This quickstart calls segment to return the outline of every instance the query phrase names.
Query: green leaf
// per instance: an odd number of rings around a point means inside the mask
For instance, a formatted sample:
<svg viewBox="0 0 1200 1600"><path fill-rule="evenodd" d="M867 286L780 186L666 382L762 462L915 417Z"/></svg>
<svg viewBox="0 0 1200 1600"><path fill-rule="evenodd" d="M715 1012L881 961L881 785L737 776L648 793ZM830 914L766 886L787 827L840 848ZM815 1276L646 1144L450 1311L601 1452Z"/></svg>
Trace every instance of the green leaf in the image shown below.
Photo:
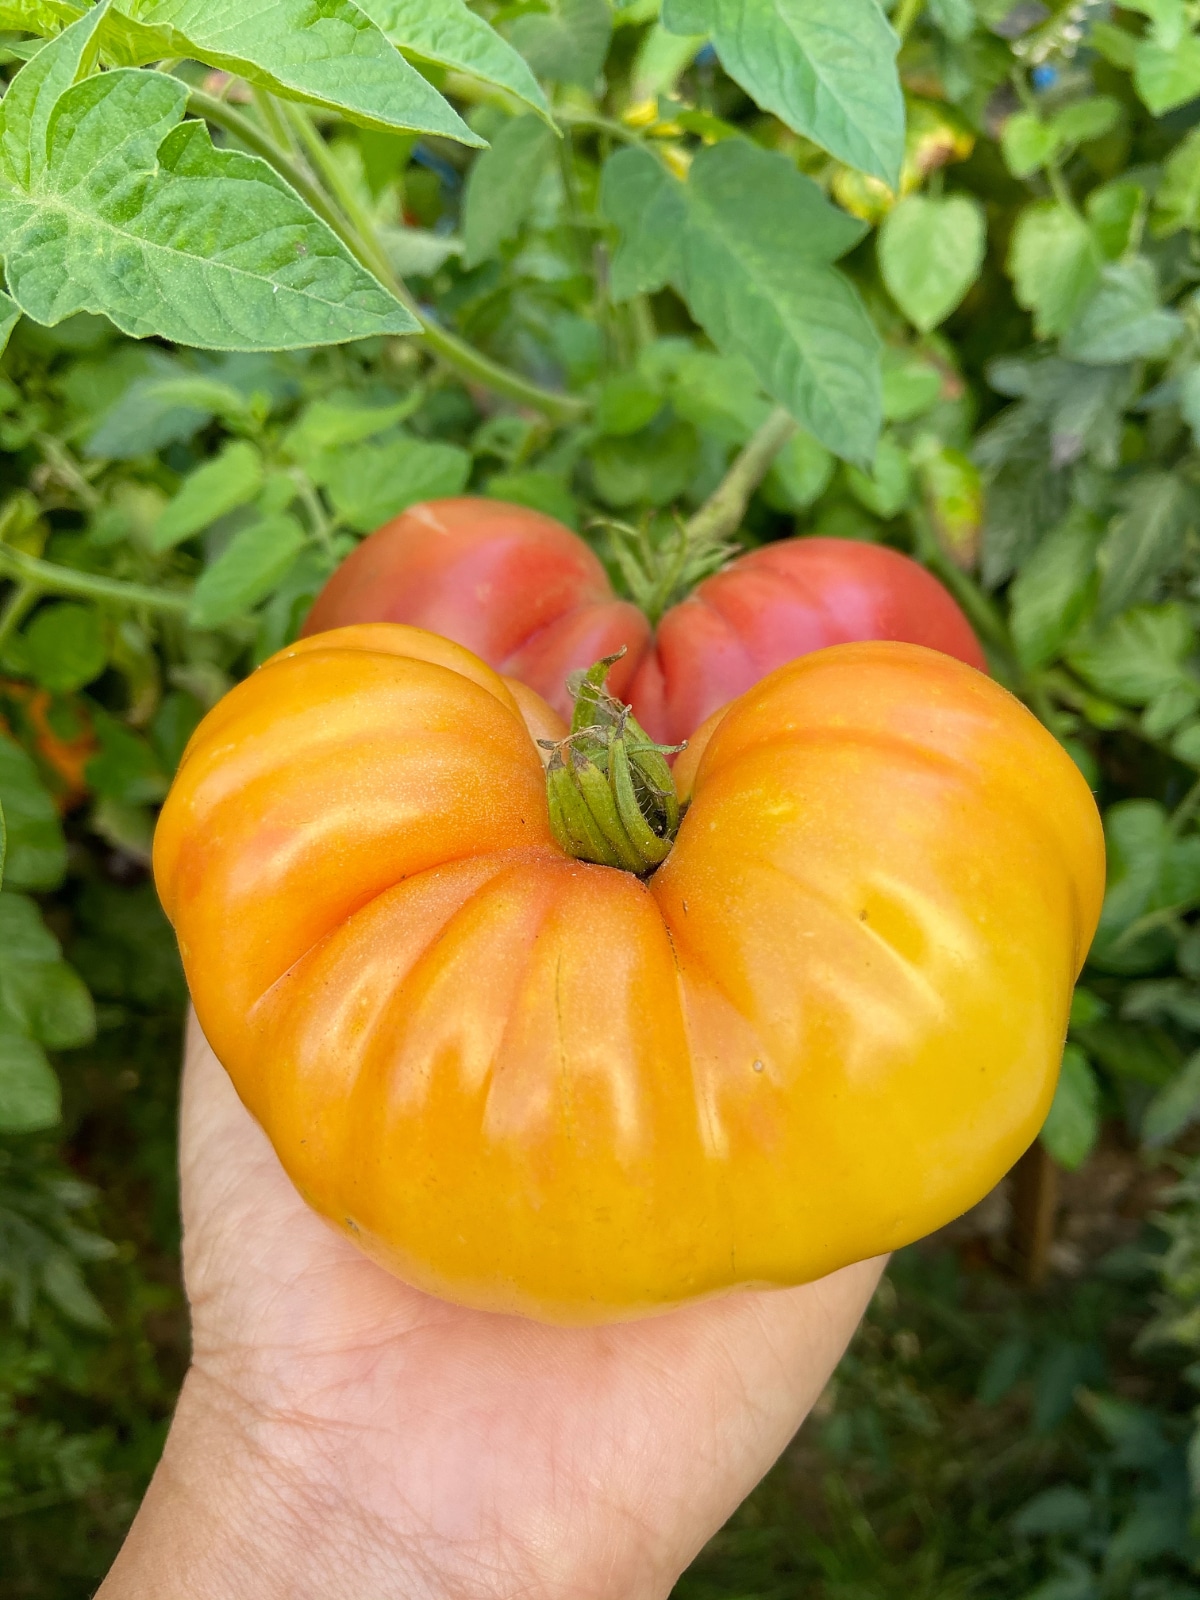
<svg viewBox="0 0 1200 1600"><path fill-rule="evenodd" d="M1065 1047L1059 1080L1054 1099L1040 1136L1043 1145L1058 1164L1072 1171L1080 1167L1096 1144L1100 1129L1099 1086L1086 1055L1077 1045L1069 1044Z"/></svg>
<svg viewBox="0 0 1200 1600"><path fill-rule="evenodd" d="M1167 50L1174 49L1182 39L1187 25L1187 13L1183 0L1130 0L1125 9L1141 13L1152 21L1151 34L1156 44Z"/></svg>
<svg viewBox="0 0 1200 1600"><path fill-rule="evenodd" d="M1036 336L1046 338L1063 332L1070 325L1097 282L1103 262L1099 246L1087 223L1075 211L1055 201L1037 201L1022 210L1013 233L1008 262L1018 304L1033 313Z"/></svg>
<svg viewBox="0 0 1200 1600"><path fill-rule="evenodd" d="M1181 562L1187 538L1197 525L1197 507L1194 493L1178 473L1150 471L1134 479L1125 494L1123 509L1113 521L1098 554L1102 576L1098 612L1102 622L1138 600L1147 599L1159 578Z"/></svg>
<svg viewBox="0 0 1200 1600"><path fill-rule="evenodd" d="M1200 38L1189 34L1173 47L1165 48L1151 38L1139 42L1134 50L1133 81L1139 97L1154 116L1160 116L1200 95Z"/></svg>
<svg viewBox="0 0 1200 1600"><path fill-rule="evenodd" d="M65 1251L55 1251L46 1263L42 1273L42 1289L46 1296L67 1319L82 1327L97 1332L109 1331L111 1325L110 1320L97 1299L87 1286L78 1262Z"/></svg>
<svg viewBox="0 0 1200 1600"><path fill-rule="evenodd" d="M85 79L95 67L98 50L97 30L109 11L109 0L102 0L21 68L9 86L0 109L0 173L9 183L26 190L39 184L50 162L50 127L61 97L75 84Z"/></svg>
<svg viewBox="0 0 1200 1600"><path fill-rule="evenodd" d="M1085 364L1112 365L1137 359L1164 357L1183 332L1183 320L1177 313L1160 307L1157 276L1152 262L1143 256L1103 265L1097 287L1066 330L1061 344L1064 354Z"/></svg>
<svg viewBox="0 0 1200 1600"><path fill-rule="evenodd" d="M589 453L596 493L610 506L621 509L639 504L666 506L681 495L694 477L699 463L698 439L694 429L682 420L664 418L656 425L629 437L599 439Z"/></svg>
<svg viewBox="0 0 1200 1600"><path fill-rule="evenodd" d="M1023 665L1033 670L1050 662L1081 622L1093 600L1096 587L1095 562L1098 534L1088 517L1075 513L1044 537L1016 577L1010 589L1010 626L1016 651Z"/></svg>
<svg viewBox="0 0 1200 1600"><path fill-rule="evenodd" d="M7 851L7 830L2 802L0 805L0 889L3 885L5 864Z"/></svg>
<svg viewBox="0 0 1200 1600"><path fill-rule="evenodd" d="M160 801L166 794L168 780L147 740L124 722L97 705L92 708L92 722L99 741L99 753L88 762L85 775L89 786L102 801L132 808ZM94 812L93 827L97 826Z"/></svg>
<svg viewBox="0 0 1200 1600"><path fill-rule="evenodd" d="M579 506L564 477L549 471L530 469L495 474L486 482L487 497L529 507L552 517L573 529L578 530L580 517Z"/></svg>
<svg viewBox="0 0 1200 1600"><path fill-rule="evenodd" d="M1005 122L1001 131L1001 150L1008 169L1016 178L1028 177L1046 164L1057 150L1059 142L1053 127L1030 110L1013 113Z"/></svg>
<svg viewBox="0 0 1200 1600"><path fill-rule="evenodd" d="M533 13L519 16L509 29L510 41L538 77L557 83L573 84L591 92L605 63L612 32L612 19L607 0L554 0L549 13Z"/></svg>
<svg viewBox="0 0 1200 1600"><path fill-rule="evenodd" d="M1125 704L1143 705L1179 681L1185 662L1195 649L1196 637L1188 614L1184 606L1171 602L1162 605L1133 607L1103 627L1090 628L1069 644L1065 652L1069 664L1098 692Z"/></svg>
<svg viewBox="0 0 1200 1600"><path fill-rule="evenodd" d="M462 254L463 245L460 238L413 227L382 224L377 229L379 240L393 270L402 278L433 276L451 258Z"/></svg>
<svg viewBox="0 0 1200 1600"><path fill-rule="evenodd" d="M862 236L861 225L838 210L785 158L734 138L701 151L693 161L687 186L677 185L645 150L624 150L605 163L602 204L624 235L612 277L617 297L660 286L669 277L722 355L745 357L763 389L791 411L799 423L835 452L864 466L873 461L881 419L879 343L856 291L831 264Z"/></svg>
<svg viewBox="0 0 1200 1600"><path fill-rule="evenodd" d="M481 81L505 89L549 119L551 110L539 85L522 56L461 0L357 0L360 9L371 18L395 47L420 60L465 72Z"/></svg>
<svg viewBox="0 0 1200 1600"><path fill-rule="evenodd" d="M463 262L469 268L497 253L500 245L517 234L534 200L538 184L553 160L556 141L555 133L539 117L530 114L506 123L495 137L490 148L476 159L465 187L463 218Z"/></svg>
<svg viewBox="0 0 1200 1600"><path fill-rule="evenodd" d="M43 1051L33 1040L15 1028L0 1021L0 1133L25 1134L41 1131L57 1124L61 1114L61 1096L58 1080Z"/></svg>
<svg viewBox="0 0 1200 1600"><path fill-rule="evenodd" d="M709 33L723 67L763 109L774 113L793 130L819 144L837 158L897 189L904 152L904 107L895 61L899 40L875 0L664 0L662 24L672 32L685 35Z"/></svg>
<svg viewBox="0 0 1200 1600"><path fill-rule="evenodd" d="M211 378L187 372L180 364L157 352L151 357L152 372L129 385L104 414L86 442L86 454L100 459L130 460L156 451L171 443L190 439L216 415L233 424L245 421L249 413L244 398L236 389Z"/></svg>
<svg viewBox="0 0 1200 1600"><path fill-rule="evenodd" d="M665 403L663 388L635 370L618 373L606 381L597 397L595 409L595 425L602 434L621 436L637 432L654 420Z"/></svg>
<svg viewBox="0 0 1200 1600"><path fill-rule="evenodd" d="M836 463L829 451L804 430L797 430L778 453L764 482L762 491L767 503L776 509L793 512L803 510L815 502L829 485Z"/></svg>
<svg viewBox="0 0 1200 1600"><path fill-rule="evenodd" d="M953 43L964 43L974 31L976 22L973 0L927 0L926 10L932 23Z"/></svg>
<svg viewBox="0 0 1200 1600"><path fill-rule="evenodd" d="M1082 144L1105 136L1117 126L1121 115L1120 103L1111 96L1100 95L1091 97L1066 106L1053 117L1050 124L1059 147Z"/></svg>
<svg viewBox="0 0 1200 1600"><path fill-rule="evenodd" d="M345 0L207 0L114 0L114 9L138 24L146 45L128 56L131 66L170 55L201 60L286 97L333 109L362 126L439 134L469 145L483 144L420 73L400 56L369 16L369 9Z"/></svg>
<svg viewBox="0 0 1200 1600"><path fill-rule="evenodd" d="M162 74L124 69L87 79L67 90L56 106L46 168L35 190L0 193L0 239L12 298L35 320L51 326L82 310L101 312L133 336L159 335L184 344L234 350L294 348L416 328L415 319L352 258L338 239L261 160L230 150L214 150L204 124L180 121L188 99L185 85ZM70 39L70 29L44 50L31 66ZM7 99L0 103L0 129L7 127Z"/></svg>
<svg viewBox="0 0 1200 1600"><path fill-rule="evenodd" d="M400 435L386 442L365 444L339 452L320 466L320 480L328 489L338 514L354 529L368 534L409 506L425 500L457 495L465 487L472 467L469 453L455 446Z"/></svg>
<svg viewBox="0 0 1200 1600"><path fill-rule="evenodd" d="M154 525L149 543L156 552L166 551L209 526L219 518L254 499L263 485L263 464L259 451L247 441L234 441L225 445L219 454L192 471L185 479Z"/></svg>
<svg viewBox="0 0 1200 1600"><path fill-rule="evenodd" d="M847 470L847 484L856 499L875 515L886 520L895 516L912 501L913 475L907 452L886 433L880 440L871 472L867 474L853 466Z"/></svg>
<svg viewBox="0 0 1200 1600"><path fill-rule="evenodd" d="M83 687L103 673L108 658L106 632L101 617L94 607L72 602L61 602L42 606L24 631L22 639L30 672L42 686L56 693L70 693Z"/></svg>
<svg viewBox="0 0 1200 1600"><path fill-rule="evenodd" d="M1108 869L1107 887L1099 927L1088 961L1102 971L1131 975L1155 971L1169 958L1175 938L1156 912L1185 913L1200 899L1200 836L1175 837L1163 807L1151 800L1128 800L1109 807L1104 819ZM1085 1035L1085 1042L1113 1071L1159 1085L1169 1081L1171 1069L1144 1023L1126 1025L1124 1033L1109 1021Z"/></svg>
<svg viewBox="0 0 1200 1600"><path fill-rule="evenodd" d="M928 332L942 322L961 302L981 270L986 247L986 223L982 207L976 200L959 195L939 199L913 194L901 200L887 216L878 234L877 251L882 278L896 303L918 330Z"/></svg>
<svg viewBox="0 0 1200 1600"><path fill-rule="evenodd" d="M411 415L423 398L420 389L415 388L407 395L398 399L391 393L372 393L348 389L333 392L310 403L284 437L282 446L289 459L309 468L323 452L358 443L388 431Z"/></svg>
<svg viewBox="0 0 1200 1600"><path fill-rule="evenodd" d="M20 308L16 304L7 294L0 292L0 356L6 349L12 332L20 318L21 314Z"/></svg>
<svg viewBox="0 0 1200 1600"><path fill-rule="evenodd" d="M1164 238L1180 230L1200 227L1200 128L1193 128L1169 156L1164 165L1161 178L1154 195L1151 230L1155 237Z"/></svg>
<svg viewBox="0 0 1200 1600"><path fill-rule="evenodd" d="M66 871L66 846L54 802L39 778L33 761L15 741L0 732L0 801L4 808L7 831L6 881L8 889L47 889L57 887Z"/></svg>
<svg viewBox="0 0 1200 1600"><path fill-rule="evenodd" d="M59 944L46 927L35 903L24 895L0 892L0 1030L17 1029L42 1046L53 1049L73 1048L90 1041L95 1033L95 1019L91 996L80 978L62 959Z"/></svg>
<svg viewBox="0 0 1200 1600"><path fill-rule="evenodd" d="M601 183L601 206L606 216L619 227L621 238L611 266L610 287L614 300L626 301L638 294L655 292L680 276L680 241L687 217L686 190L653 155L644 149L632 148L619 151L604 164Z"/></svg>
<svg viewBox="0 0 1200 1600"><path fill-rule="evenodd" d="M1141 1143L1150 1148L1159 1148L1168 1144L1200 1117L1200 1052L1190 1058L1179 1075L1158 1092L1143 1112L1140 1124Z"/></svg>
<svg viewBox="0 0 1200 1600"><path fill-rule="evenodd" d="M212 628L248 611L268 595L285 574L307 541L303 528L286 512L262 519L238 531L216 561L204 571L193 591L187 619L194 628Z"/></svg>
<svg viewBox="0 0 1200 1600"><path fill-rule="evenodd" d="M1089 27L1089 43L1103 59L1120 70L1130 71L1133 67L1138 43L1136 36L1126 30L1100 19Z"/></svg>
<svg viewBox="0 0 1200 1600"><path fill-rule="evenodd" d="M1144 210L1146 195L1143 185L1137 181L1115 180L1093 190L1087 197L1086 210L1089 223L1105 256L1114 261L1125 255L1134 237L1135 229Z"/></svg>
<svg viewBox="0 0 1200 1600"><path fill-rule="evenodd" d="M744 358L718 356L706 351L692 351L680 361L673 375L670 388L672 403L677 415L692 423L699 431L709 433L726 445L740 446L748 440L769 415L770 405L763 397L752 368Z"/></svg>

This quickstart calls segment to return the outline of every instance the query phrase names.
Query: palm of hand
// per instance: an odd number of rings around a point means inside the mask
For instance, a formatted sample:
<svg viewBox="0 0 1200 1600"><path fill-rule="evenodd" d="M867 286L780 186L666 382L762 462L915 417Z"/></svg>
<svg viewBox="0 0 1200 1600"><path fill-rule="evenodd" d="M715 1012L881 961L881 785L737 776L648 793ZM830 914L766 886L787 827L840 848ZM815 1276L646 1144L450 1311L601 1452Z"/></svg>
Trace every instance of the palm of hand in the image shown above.
<svg viewBox="0 0 1200 1600"><path fill-rule="evenodd" d="M879 1263L866 1263L799 1290L739 1294L636 1324L567 1330L465 1310L410 1289L370 1262L307 1210L192 1022L184 1092L182 1163L186 1276L194 1315L193 1395L238 1431L237 1465L268 1497L300 1578L281 1593L324 1596L571 1596L578 1600L659 1596L778 1454L823 1386L878 1279Z"/></svg>

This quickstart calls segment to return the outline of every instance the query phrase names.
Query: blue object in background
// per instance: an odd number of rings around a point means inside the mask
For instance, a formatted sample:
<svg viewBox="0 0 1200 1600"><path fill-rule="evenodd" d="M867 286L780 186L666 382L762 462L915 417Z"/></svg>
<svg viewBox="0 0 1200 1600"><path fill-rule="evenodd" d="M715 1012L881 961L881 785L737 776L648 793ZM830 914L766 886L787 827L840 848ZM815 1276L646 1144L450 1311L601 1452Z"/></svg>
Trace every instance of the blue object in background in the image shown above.
<svg viewBox="0 0 1200 1600"><path fill-rule="evenodd" d="M1057 81L1059 76L1057 68L1047 63L1043 63L1034 67L1031 74L1031 80L1034 88L1039 91L1044 91L1053 87Z"/></svg>

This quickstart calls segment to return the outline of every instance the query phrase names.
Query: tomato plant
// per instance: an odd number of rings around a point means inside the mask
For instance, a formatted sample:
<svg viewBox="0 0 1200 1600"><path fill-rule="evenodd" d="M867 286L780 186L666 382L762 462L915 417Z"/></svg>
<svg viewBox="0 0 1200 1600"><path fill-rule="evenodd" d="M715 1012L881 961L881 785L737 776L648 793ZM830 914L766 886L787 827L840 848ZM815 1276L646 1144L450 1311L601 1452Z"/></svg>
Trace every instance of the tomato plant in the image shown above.
<svg viewBox="0 0 1200 1600"><path fill-rule="evenodd" d="M1197 576L1196 22L1189 7L991 0L517 0L331 0L321 7L17 0L0 8L0 248L5 262L0 417L0 795L7 841L0 923L0 1504L16 1592L73 1599L95 1582L152 1464L184 1352L173 1280L173 1082L182 979L147 878L153 823L189 737L211 705L297 635L322 586L368 534L419 504L465 495L545 513L585 543L598 604L659 620L731 562L765 562L792 540L835 541L853 566L880 554L915 561L948 591L987 650L990 668L1071 754L1102 805L1111 867L1100 927L1074 1001L1062 1075L1039 1145L1062 1190L1057 1221L1044 1184L1037 1226L987 1225L928 1254L907 1251L801 1453L683 1583L684 1593L949 1591L1177 1597L1196 1589L1188 1471L1197 1199L1186 1169L1200 1103ZM1025 1239L1046 1284L1026 1291L1006 1278Z"/></svg>

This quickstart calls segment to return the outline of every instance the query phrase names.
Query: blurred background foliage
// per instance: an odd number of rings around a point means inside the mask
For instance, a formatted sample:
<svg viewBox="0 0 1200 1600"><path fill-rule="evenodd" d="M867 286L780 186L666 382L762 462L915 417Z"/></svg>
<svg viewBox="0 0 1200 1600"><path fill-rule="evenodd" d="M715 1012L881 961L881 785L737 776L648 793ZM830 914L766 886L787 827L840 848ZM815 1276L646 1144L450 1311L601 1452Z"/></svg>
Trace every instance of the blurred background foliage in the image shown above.
<svg viewBox="0 0 1200 1600"><path fill-rule="evenodd" d="M416 342L382 338L284 355L214 355L126 339L99 316L16 326L0 367L0 781L9 845L0 910L0 1594L22 1600L75 1600L103 1574L155 1462L188 1349L177 1261L175 1095L184 985L147 873L154 813L195 722L236 679L293 636L322 581L362 534L417 500L469 490L545 509L591 539L621 589L657 609L726 553L682 548L677 517L700 504L768 417L765 334L748 313L725 325L697 266L726 224L751 227L757 177L713 224L714 153L764 177L758 200L805 173L841 210L825 242L880 340L882 433L854 409L792 436L748 508L740 545L811 532L892 544L925 560L958 595L988 648L995 673L1039 714L1087 773L1105 810L1111 873L1102 926L1076 998L1061 1087L1039 1148L1013 1181L960 1224L897 1259L850 1354L795 1447L679 1583L686 1599L1185 1600L1200 1590L1200 669L1200 7L1191 1L902 0L891 10L908 121L900 176L888 172L886 90L870 117L812 143L773 98L768 50L738 36L725 0L521 0L475 7L526 57L550 91L562 138L512 96L445 67L423 66L489 149L317 119L325 179L380 243L427 318L485 355L582 402L549 414L496 393ZM264 110L238 81L183 63L178 74L252 121ZM0 53L15 72L35 47L18 7L0 7ZM640 215L629 197L648 149L667 199ZM688 195L683 256L666 213Z"/></svg>

